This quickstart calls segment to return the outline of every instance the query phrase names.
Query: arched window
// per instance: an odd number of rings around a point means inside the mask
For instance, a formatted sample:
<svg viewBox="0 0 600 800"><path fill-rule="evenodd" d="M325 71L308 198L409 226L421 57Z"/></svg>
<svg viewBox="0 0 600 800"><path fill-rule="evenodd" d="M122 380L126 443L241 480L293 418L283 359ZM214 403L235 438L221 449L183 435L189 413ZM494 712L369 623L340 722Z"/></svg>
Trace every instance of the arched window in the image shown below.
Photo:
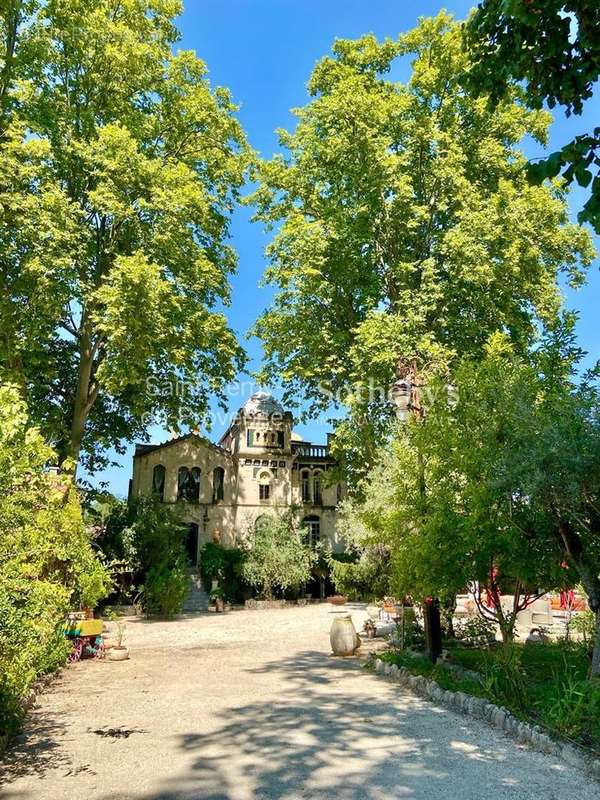
<svg viewBox="0 0 600 800"><path fill-rule="evenodd" d="M212 502L215 504L224 500L224 479L225 473L223 467L215 467L213 471L213 493Z"/></svg>
<svg viewBox="0 0 600 800"><path fill-rule="evenodd" d="M199 467L190 468L183 466L178 469L178 482L177 499L189 502L198 502L199 498L200 482L201 471Z"/></svg>
<svg viewBox="0 0 600 800"><path fill-rule="evenodd" d="M157 495L161 503L164 499L164 495L166 475L166 469L162 464L158 464L153 467L152 488L153 494Z"/></svg>
<svg viewBox="0 0 600 800"><path fill-rule="evenodd" d="M188 484L191 478L189 468L183 466L178 469L177 496L177 500L187 500Z"/></svg>
<svg viewBox="0 0 600 800"><path fill-rule="evenodd" d="M313 478L313 505L322 505L322 473L319 471L314 473Z"/></svg>
<svg viewBox="0 0 600 800"><path fill-rule="evenodd" d="M271 495L270 491L271 487L271 480L272 476L270 472L264 471L260 473L258 478L259 482L259 501L268 501Z"/></svg>
<svg viewBox="0 0 600 800"><path fill-rule="evenodd" d="M190 479L188 484L189 490L189 494L188 499L192 502L198 502L200 494L200 487L201 471L199 467L195 467L191 469L190 475Z"/></svg>
<svg viewBox="0 0 600 800"><path fill-rule="evenodd" d="M310 474L307 470L301 472L301 498L303 503L310 503Z"/></svg>
<svg viewBox="0 0 600 800"><path fill-rule="evenodd" d="M308 544L314 548L319 543L321 538L320 519L317 515L311 515L303 518L301 525L305 530Z"/></svg>

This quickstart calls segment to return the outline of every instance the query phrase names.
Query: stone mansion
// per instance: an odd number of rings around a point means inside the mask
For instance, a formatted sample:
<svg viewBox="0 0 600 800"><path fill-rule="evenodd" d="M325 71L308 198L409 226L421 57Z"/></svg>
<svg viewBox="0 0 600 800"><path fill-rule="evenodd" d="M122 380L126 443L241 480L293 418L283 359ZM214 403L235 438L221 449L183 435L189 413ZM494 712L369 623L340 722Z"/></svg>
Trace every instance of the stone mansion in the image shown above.
<svg viewBox="0 0 600 800"><path fill-rule="evenodd" d="M154 492L165 502L183 504L184 519L189 525L188 554L193 565L197 564L199 550L206 541L218 541L227 546L233 546L243 538L263 515L281 513L292 506L296 507L312 541L327 539L335 552L344 549L336 534L337 506L344 493L344 485L326 480L326 473L336 465L326 445L316 445L304 441L292 430L293 418L271 395L259 392L248 398L217 445L193 432L158 445L138 444L135 450L130 492L133 497Z"/></svg>

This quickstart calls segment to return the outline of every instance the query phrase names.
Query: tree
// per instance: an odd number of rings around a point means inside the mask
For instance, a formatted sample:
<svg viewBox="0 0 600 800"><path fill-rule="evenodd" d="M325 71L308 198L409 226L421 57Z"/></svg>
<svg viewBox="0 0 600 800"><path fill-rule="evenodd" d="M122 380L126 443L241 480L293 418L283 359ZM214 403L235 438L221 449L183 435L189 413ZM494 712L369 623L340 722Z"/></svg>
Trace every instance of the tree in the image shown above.
<svg viewBox="0 0 600 800"><path fill-rule="evenodd" d="M489 593L486 615L495 614L505 638L510 638L515 614L539 592L582 582L591 607L600 623L600 527L598 514L600 483L600 395L595 381L574 382L573 371L580 354L573 342L570 323L557 329L528 360L516 355L504 336L493 337L482 360L464 359L454 374L456 392L449 401L446 383L431 384L427 414L421 423L412 420L400 430L392 452L385 455L366 483L364 504L355 504L355 512L368 531L372 541L382 541L391 549L396 581L402 591L419 595L461 591L470 583L478 596L480 587ZM499 602L500 590L522 598L507 614ZM418 492L418 455L424 465L426 496ZM600 675L600 636L594 652L593 675Z"/></svg>
<svg viewBox="0 0 600 800"><path fill-rule="evenodd" d="M0 369L26 389L32 413L58 451L60 461L82 459L90 470L104 463L106 450L145 432L148 424L158 419L173 428L197 424L206 412L209 396L235 375L243 354L218 307L229 302L228 274L235 268L235 254L227 244L228 220L251 157L228 90L209 87L204 63L191 51L171 52L178 36L172 20L181 11L179 0L142 0L124 3L117 0L11 0L0 13L0 155L7 166L0 182L0 275L3 316L0 328Z"/></svg>
<svg viewBox="0 0 600 800"><path fill-rule="evenodd" d="M249 536L246 557L242 565L242 575L249 584L257 588L261 596L268 600L272 599L275 588L285 591L298 588L310 579L315 556L307 542L305 534L298 524L294 512L291 511L281 515L260 517Z"/></svg>
<svg viewBox="0 0 600 800"><path fill-rule="evenodd" d="M546 101L551 109L557 104L565 107L567 115L582 113L584 102L592 97L594 84L600 73L600 8L595 0L482 0L465 27L466 41L472 61L467 77L469 88L488 96L494 104L510 93L515 82L525 82L524 102L532 108L541 108ZM600 167L600 127L596 127L591 134L579 135L547 158L531 164L529 169L532 180L540 182L545 178L553 178L560 173L568 185L575 179L582 187L591 185L590 195L579 215L579 220L589 222L600 234L600 170L594 179L590 167Z"/></svg>
<svg viewBox="0 0 600 800"><path fill-rule="evenodd" d="M517 145L526 134L544 142L550 115L517 105L515 91L491 111L485 101L465 93L460 81L468 65L459 25L443 12L434 19L422 19L415 30L380 44L373 36L335 42L332 55L318 63L308 85L312 100L296 112L299 121L294 133L279 133L286 153L261 166L261 185L255 196L259 218L269 225L280 224L268 248L270 264L264 278L278 287L273 303L255 325L266 353L262 379L282 379L288 403L301 394L315 413L335 401L351 409L352 421L338 427L340 443L350 439L359 472L373 462L375 447L389 432L390 406L385 395L369 392L369 386L389 388L395 373L423 372L429 364L448 366L465 353L481 354L491 332L505 329L519 352L525 353L536 337L541 323L551 324L560 306L557 277L563 273L571 284L580 284L593 253L587 233L569 222L563 194L554 186L530 186L523 173L524 158ZM412 76L406 86L385 77L398 58L413 56Z"/></svg>

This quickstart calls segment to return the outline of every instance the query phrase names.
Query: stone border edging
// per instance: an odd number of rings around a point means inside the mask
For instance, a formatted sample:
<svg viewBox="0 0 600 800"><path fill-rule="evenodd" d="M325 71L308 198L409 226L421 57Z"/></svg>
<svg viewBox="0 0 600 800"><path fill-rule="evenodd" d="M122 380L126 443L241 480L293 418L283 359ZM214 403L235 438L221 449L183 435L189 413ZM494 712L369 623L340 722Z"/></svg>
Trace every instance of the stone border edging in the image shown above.
<svg viewBox="0 0 600 800"><path fill-rule="evenodd" d="M456 692L444 689L434 680L421 675L413 675L406 667L388 663L375 655L367 661L374 667L376 673L393 679L417 695L459 713L477 718L502 731L512 738L540 752L559 757L571 766L586 771L596 779L600 781L600 759L587 756L572 744L556 742L539 726L529 724L518 719L505 708L460 691Z"/></svg>

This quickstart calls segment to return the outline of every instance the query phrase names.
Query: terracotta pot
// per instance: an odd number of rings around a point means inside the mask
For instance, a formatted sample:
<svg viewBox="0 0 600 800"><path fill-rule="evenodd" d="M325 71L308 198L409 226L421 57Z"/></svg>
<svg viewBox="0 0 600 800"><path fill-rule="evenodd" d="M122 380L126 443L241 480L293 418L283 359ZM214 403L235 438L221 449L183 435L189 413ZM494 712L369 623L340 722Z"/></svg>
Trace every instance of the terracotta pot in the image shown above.
<svg viewBox="0 0 600 800"><path fill-rule="evenodd" d="M114 661L123 661L129 659L129 651L127 647L123 646L114 646L107 651L107 655L109 660Z"/></svg>
<svg viewBox="0 0 600 800"><path fill-rule="evenodd" d="M336 596L331 596L327 598L329 603L333 605L344 605L347 603L347 599L345 596L339 595L334 595Z"/></svg>
<svg viewBox="0 0 600 800"><path fill-rule="evenodd" d="M223 612L224 610L224 600L221 598L216 598L215 601L215 605L217 612Z"/></svg>
<svg viewBox="0 0 600 800"><path fill-rule="evenodd" d="M354 654L360 643L358 636L350 615L341 615L335 617L332 623L330 631L330 637L331 647L334 655L341 656L348 656Z"/></svg>

